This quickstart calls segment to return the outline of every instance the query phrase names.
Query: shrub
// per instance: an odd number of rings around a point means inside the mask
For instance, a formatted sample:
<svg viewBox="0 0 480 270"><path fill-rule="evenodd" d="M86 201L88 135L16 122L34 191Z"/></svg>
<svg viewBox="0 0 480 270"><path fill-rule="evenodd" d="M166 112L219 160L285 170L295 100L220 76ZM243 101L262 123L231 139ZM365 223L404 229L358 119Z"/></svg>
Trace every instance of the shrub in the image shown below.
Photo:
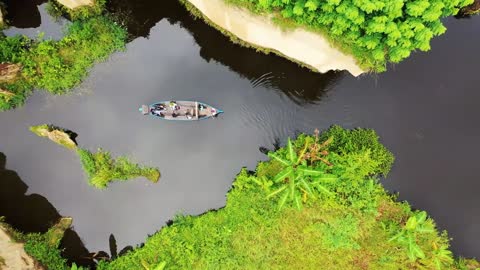
<svg viewBox="0 0 480 270"><path fill-rule="evenodd" d="M106 59L111 53L123 49L127 37L126 30L122 28L112 20L106 17L93 17L88 19L74 22L69 25L65 32L65 36L60 41L48 40L43 40L41 36L36 40L31 40L24 36L8 37L0 36L0 62L6 62L19 63L23 66L20 78L12 82L0 83L0 88L13 93L14 97L4 97L0 95L0 110L7 110L23 104L33 88L42 88L54 94L63 94L80 83L94 63Z"/></svg>
<svg viewBox="0 0 480 270"><path fill-rule="evenodd" d="M155 183L160 179L160 173L157 168L142 167L129 161L127 157L120 157L115 160L111 158L110 153L101 149L94 153L84 149L78 148L77 152L81 160L83 167L89 178L89 184L97 188L102 189L106 188L109 182L116 180L123 181L142 176Z"/></svg>

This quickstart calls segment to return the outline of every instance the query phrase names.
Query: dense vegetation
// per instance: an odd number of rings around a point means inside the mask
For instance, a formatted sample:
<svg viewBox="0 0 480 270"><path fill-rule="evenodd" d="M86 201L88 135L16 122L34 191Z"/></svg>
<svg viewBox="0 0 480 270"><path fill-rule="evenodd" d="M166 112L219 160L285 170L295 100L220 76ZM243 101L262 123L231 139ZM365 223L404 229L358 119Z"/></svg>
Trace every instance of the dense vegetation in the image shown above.
<svg viewBox="0 0 480 270"><path fill-rule="evenodd" d="M81 160L84 170L87 174L89 179L89 184L97 188L102 189L106 188L109 183L114 180L123 181L142 176L154 183L158 182L160 177L160 173L158 169L149 167L142 167L137 164L130 162L128 158L124 157L120 157L115 160L111 158L110 153L101 149L94 153L84 149L78 148L77 152Z"/></svg>
<svg viewBox="0 0 480 270"><path fill-rule="evenodd" d="M470 4L474 0L327 0L323 1L317 0L226 0L227 2L244 6L256 12L273 13L276 17L275 21L285 25L303 26L326 33L332 42L347 52L355 56L362 68L375 71L386 71L386 62L397 63L408 57L415 50L428 51L430 47L430 40L435 36L443 34L446 29L440 20L444 17L457 14L460 8Z"/></svg>
<svg viewBox="0 0 480 270"><path fill-rule="evenodd" d="M45 233L29 233L25 234L15 230L7 224L3 222L3 218L0 216L0 226L10 234L15 241L23 243L25 251L48 269L57 270L71 269L67 265L67 260L61 257L61 251L59 247L62 238L65 230L69 228L71 224L71 219L67 218L61 219L60 222L51 228Z"/></svg>
<svg viewBox="0 0 480 270"><path fill-rule="evenodd" d="M396 202L394 196L388 194L378 182L378 176L387 174L393 161L393 156L379 141L374 131L362 129L346 130L335 126L322 134L314 136L301 135L293 141L289 140L285 147L269 154L271 160L259 163L254 173L242 168L227 196L227 204L223 209L208 212L200 216L178 216L171 225L162 229L147 239L145 245L111 262L101 262L98 268L102 270L113 269L153 269L157 266L164 266L168 269L473 269L480 266L476 261L462 259L455 261L449 249L449 242L446 232L438 232L433 221L425 212L413 210L406 202Z"/></svg>
<svg viewBox="0 0 480 270"><path fill-rule="evenodd" d="M130 161L127 157L120 157L116 159L112 158L110 153L101 149L94 153L78 147L73 137L76 136L73 132L53 125L47 125L45 124L29 127L32 132L39 136L48 138L54 142L68 149L77 151L84 170L88 177L90 185L100 189L106 188L110 182L115 180L120 181L124 181L142 176L154 183L158 182L160 175L158 168L147 167L143 167Z"/></svg>
<svg viewBox="0 0 480 270"><path fill-rule="evenodd" d="M32 40L25 36L6 37L0 33L0 62L17 63L22 65L21 75L13 81L0 82L0 88L10 95L0 95L0 110L7 110L23 104L33 88L39 88L44 89L54 94L62 94L77 85L86 74L89 68L96 62L104 59L114 52L124 48L126 37L126 31L107 16L98 16L85 19L84 18L74 21L66 28L64 37L60 41L46 40L40 35L37 39Z"/></svg>

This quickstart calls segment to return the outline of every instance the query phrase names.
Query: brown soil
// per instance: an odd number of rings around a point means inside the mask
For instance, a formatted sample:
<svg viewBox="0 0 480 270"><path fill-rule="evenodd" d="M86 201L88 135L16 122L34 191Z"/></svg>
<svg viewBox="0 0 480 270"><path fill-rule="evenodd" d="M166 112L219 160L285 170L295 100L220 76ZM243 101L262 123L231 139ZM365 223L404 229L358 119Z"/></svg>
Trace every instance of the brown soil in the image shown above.
<svg viewBox="0 0 480 270"><path fill-rule="evenodd" d="M463 8L460 10L459 15L464 16L472 15L480 12L480 0L475 0L474 3L468 6Z"/></svg>

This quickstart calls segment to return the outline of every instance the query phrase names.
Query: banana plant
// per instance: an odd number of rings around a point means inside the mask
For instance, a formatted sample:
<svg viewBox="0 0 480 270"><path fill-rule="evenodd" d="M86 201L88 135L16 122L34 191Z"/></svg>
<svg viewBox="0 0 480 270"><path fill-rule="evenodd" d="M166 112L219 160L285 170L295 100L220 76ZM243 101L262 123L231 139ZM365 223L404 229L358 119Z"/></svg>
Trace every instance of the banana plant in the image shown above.
<svg viewBox="0 0 480 270"><path fill-rule="evenodd" d="M417 243L417 238L419 234L425 234L434 233L435 231L434 225L431 219L427 219L427 215L425 211L421 211L410 217L409 218L406 223L402 230L389 240L390 241L396 240L399 244L407 246L407 255L409 259L413 262L419 259L425 258L425 254L422 250Z"/></svg>
<svg viewBox="0 0 480 270"><path fill-rule="evenodd" d="M287 157L282 157L276 153L270 152L268 156L283 165L283 169L274 177L273 181L276 188L274 191L267 195L267 199L279 195L280 199L278 202L279 209L283 208L287 201L291 201L298 209L302 208L303 204L307 199L309 197L313 199L317 197L317 193L325 193L329 195L334 195L323 184L327 182L335 181L338 177L307 165L307 161L304 157L310 140L306 138L305 145L298 156L289 137L287 145Z"/></svg>

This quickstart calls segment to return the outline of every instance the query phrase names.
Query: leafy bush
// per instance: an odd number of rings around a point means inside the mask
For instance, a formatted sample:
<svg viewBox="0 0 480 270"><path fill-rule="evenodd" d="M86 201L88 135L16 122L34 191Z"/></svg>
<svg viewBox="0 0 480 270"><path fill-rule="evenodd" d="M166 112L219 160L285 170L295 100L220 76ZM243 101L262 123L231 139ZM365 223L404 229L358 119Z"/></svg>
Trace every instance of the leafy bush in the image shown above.
<svg viewBox="0 0 480 270"><path fill-rule="evenodd" d="M329 145L329 150L340 155L348 155L354 153L359 154L368 150L373 161L376 161L377 165L372 168L371 174L380 174L386 177L392 166L394 161L394 155L383 145L379 142L379 138L375 131L371 129L357 129L349 130L341 128L340 126L334 125L320 136L320 140L324 140L330 137L334 138L333 142Z"/></svg>
<svg viewBox="0 0 480 270"><path fill-rule="evenodd" d="M149 237L144 245L110 262L100 262L98 269L103 270L140 269L161 264L168 269L422 269L455 269L456 265L461 269L475 265L476 261L461 260L456 264L448 247L448 238L446 233L439 234L433 222L423 214L412 211L408 204L396 202L375 179L387 168L390 153L379 145L376 134L368 130L358 129L351 131L343 130L338 127L333 127L318 137L332 139L330 144L325 144L316 137L302 135L274 153L271 160L259 164L254 174L244 168L238 174L228 195L226 207L216 211L210 211L200 216L177 216L171 224ZM267 194L278 187L274 180L285 171L302 170L300 166L306 165L319 169L332 168L332 174L336 174L338 181L331 182L328 188L335 195L309 201L300 211L291 207L284 207L279 210L277 202L266 199ZM362 136L372 138L366 143L357 139ZM293 189L306 193L300 184ZM412 259L410 251L414 249L417 255ZM309 159L293 163L303 156ZM349 183L354 183L355 188L347 188ZM338 141L334 134L341 135ZM315 154L312 149L321 151ZM347 169L350 164L354 169ZM424 256L418 256L420 251Z"/></svg>
<svg viewBox="0 0 480 270"><path fill-rule="evenodd" d="M130 179L142 176L153 182L158 182L161 173L156 168L144 167L140 167L139 165L132 163L125 157L120 157L116 160L112 159L110 153L100 149L96 153L92 153L89 151L84 149L78 148L77 152L81 160L83 167L89 178L89 184L97 188L102 189L106 188L109 182L116 180L124 181Z"/></svg>
<svg viewBox="0 0 480 270"><path fill-rule="evenodd" d="M355 56L362 67L376 71L385 71L387 61L397 63L408 57L413 51L418 49L424 51L430 50L430 40L435 36L443 34L446 30L440 18L457 14L460 8L470 4L474 0L328 0L324 1L316 0L225 0L228 2L244 6L257 12L274 13L278 21L287 21L291 24L303 26L326 33L332 41Z"/></svg>
<svg viewBox="0 0 480 270"><path fill-rule="evenodd" d="M6 62L19 63L23 66L20 78L13 82L5 83L0 83L0 88L11 92L15 96L7 98L0 95L0 110L7 110L24 103L26 98L31 92L31 88L42 88L54 94L62 94L79 84L93 64L98 61L105 60L111 53L123 49L126 39L126 31L110 19L106 17L94 17L86 20L75 21L67 27L64 38L59 41L42 40L41 36L36 40L31 40L24 36L6 37L0 35L0 62Z"/></svg>

